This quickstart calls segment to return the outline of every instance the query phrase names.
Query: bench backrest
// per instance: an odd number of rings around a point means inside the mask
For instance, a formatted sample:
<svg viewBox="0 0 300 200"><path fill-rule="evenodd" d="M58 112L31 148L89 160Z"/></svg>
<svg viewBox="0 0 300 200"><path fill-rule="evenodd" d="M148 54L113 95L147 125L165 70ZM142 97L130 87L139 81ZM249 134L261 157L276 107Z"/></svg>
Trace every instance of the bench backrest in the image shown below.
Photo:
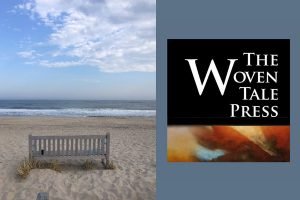
<svg viewBox="0 0 300 200"><path fill-rule="evenodd" d="M54 156L52 157L65 156L95 156L100 155L109 156L110 134L108 133L105 135L88 135L66 136L35 136L29 135L29 158L38 157L49 157Z"/></svg>

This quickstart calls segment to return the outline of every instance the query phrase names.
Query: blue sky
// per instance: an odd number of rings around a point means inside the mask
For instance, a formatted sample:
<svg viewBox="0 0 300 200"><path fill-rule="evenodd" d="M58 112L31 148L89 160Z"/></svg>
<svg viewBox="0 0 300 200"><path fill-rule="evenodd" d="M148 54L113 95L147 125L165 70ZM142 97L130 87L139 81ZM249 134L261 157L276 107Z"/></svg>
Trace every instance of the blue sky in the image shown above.
<svg viewBox="0 0 300 200"><path fill-rule="evenodd" d="M11 0L1 2L0 13L0 99L155 99L155 17L155 0L112 0L108 1L100 0L37 0L17 1Z"/></svg>

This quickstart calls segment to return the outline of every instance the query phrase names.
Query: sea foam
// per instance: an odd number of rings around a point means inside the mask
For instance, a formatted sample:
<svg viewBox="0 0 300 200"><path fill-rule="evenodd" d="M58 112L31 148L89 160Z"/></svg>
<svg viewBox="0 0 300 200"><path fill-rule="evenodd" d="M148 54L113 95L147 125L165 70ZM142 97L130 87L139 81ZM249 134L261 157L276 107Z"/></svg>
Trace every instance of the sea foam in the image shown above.
<svg viewBox="0 0 300 200"><path fill-rule="evenodd" d="M117 109L111 109L107 108L103 109L93 109L79 108L57 109L7 109L3 108L1 109L0 110L0 116L57 116L86 117L91 116L98 117L96 116L102 117L100 116L106 117L104 116L119 117L127 117L142 116L146 117L155 116L157 111L153 110L139 110Z"/></svg>

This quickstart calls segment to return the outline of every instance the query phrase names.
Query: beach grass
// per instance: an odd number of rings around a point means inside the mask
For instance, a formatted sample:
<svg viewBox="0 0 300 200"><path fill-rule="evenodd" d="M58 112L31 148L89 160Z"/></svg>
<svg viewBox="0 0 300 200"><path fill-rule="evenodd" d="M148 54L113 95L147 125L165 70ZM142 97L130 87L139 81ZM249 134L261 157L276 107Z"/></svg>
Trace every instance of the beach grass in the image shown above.
<svg viewBox="0 0 300 200"><path fill-rule="evenodd" d="M111 170L115 170L116 169L116 165L111 161L107 162L109 163L103 163L105 169Z"/></svg>
<svg viewBox="0 0 300 200"><path fill-rule="evenodd" d="M58 161L57 160L53 160L49 163L47 163L48 165L49 166L45 168L51 169L55 171L60 172L62 171L62 169Z"/></svg>
<svg viewBox="0 0 300 200"><path fill-rule="evenodd" d="M57 160L52 160L48 162L44 161L40 161L26 158L22 161L21 161L17 168L17 174L19 178L25 179L29 174L31 170L36 169L49 169L53 170L57 172L62 172L62 168L60 164ZM92 160L85 160L85 161L82 166L83 169L86 170L92 170L97 168L97 164ZM103 162L104 169L109 170L114 170L117 168L115 164L111 161L110 160L107 164Z"/></svg>
<svg viewBox="0 0 300 200"><path fill-rule="evenodd" d="M87 170L91 170L96 168L96 163L92 160L86 160L83 165L83 169Z"/></svg>
<svg viewBox="0 0 300 200"><path fill-rule="evenodd" d="M17 168L17 175L22 178L26 178L29 174L32 169L36 169L41 168L41 163L38 161L37 161L30 159L25 158L20 164Z"/></svg>
<svg viewBox="0 0 300 200"><path fill-rule="evenodd" d="M43 162L31 159L29 159L25 158L19 165L17 168L17 175L21 178L25 179L29 174L32 169L50 169L55 171L60 172L62 171L61 166L60 166L58 161L57 160L53 160L49 162Z"/></svg>

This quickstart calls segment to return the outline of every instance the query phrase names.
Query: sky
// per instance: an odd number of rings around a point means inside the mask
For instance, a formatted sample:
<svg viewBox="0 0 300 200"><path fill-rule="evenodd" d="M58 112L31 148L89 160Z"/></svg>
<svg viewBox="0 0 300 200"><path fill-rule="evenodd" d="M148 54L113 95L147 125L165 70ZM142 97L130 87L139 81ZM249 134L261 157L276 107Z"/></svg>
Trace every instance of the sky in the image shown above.
<svg viewBox="0 0 300 200"><path fill-rule="evenodd" d="M155 62L156 42L155 44L156 21L155 16L156 4L155 0L32 0L21 1L10 0L1 2L0 11L0 99L81 99L94 100L98 99L135 100L155 100L155 73L156 69Z"/></svg>

